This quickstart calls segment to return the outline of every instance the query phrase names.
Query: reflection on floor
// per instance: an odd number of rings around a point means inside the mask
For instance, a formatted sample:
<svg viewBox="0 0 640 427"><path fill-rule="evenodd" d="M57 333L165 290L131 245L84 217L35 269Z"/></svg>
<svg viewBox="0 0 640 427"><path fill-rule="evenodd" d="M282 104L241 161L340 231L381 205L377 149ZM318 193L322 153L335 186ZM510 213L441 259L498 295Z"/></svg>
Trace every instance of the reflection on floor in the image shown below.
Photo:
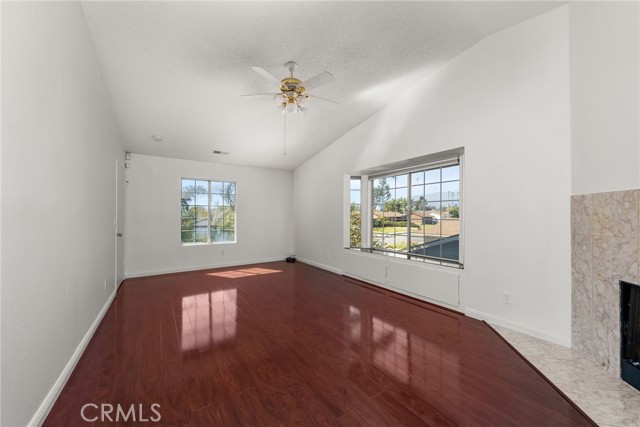
<svg viewBox="0 0 640 427"><path fill-rule="evenodd" d="M504 328L493 326L501 335L596 422L602 427L635 426L640 427L640 392L596 365L574 350Z"/></svg>
<svg viewBox="0 0 640 427"><path fill-rule="evenodd" d="M594 425L543 378L484 322L300 263L277 262L251 266L233 267L130 279L125 281L45 421L44 427L179 427L245 426L444 427L585 427ZM162 416L150 421L152 407Z"/></svg>

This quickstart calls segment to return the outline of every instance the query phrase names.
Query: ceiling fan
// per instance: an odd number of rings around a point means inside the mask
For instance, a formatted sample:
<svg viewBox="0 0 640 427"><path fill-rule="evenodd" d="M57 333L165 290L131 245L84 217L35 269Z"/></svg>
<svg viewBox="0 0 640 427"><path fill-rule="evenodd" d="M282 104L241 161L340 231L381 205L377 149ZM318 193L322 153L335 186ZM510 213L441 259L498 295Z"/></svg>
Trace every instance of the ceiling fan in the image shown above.
<svg viewBox="0 0 640 427"><path fill-rule="evenodd" d="M251 69L271 82L278 84L279 92L272 93L250 94L241 96L272 96L274 101L285 115L298 113L305 114L307 109L305 105L308 100L313 99L318 99L336 104L337 102L311 94L306 91L314 89L334 81L334 76L330 73L325 71L304 81L294 77L294 73L297 69L298 64L293 61L288 61L285 65L291 76L279 79L262 67L252 65Z"/></svg>

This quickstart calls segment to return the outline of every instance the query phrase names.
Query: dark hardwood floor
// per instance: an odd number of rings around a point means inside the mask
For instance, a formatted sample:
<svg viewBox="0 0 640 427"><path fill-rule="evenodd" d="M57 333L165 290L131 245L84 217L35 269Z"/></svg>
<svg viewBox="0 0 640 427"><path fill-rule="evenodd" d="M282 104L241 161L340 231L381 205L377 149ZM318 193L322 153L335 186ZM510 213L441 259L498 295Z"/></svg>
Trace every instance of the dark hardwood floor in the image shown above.
<svg viewBox="0 0 640 427"><path fill-rule="evenodd" d="M482 322L300 263L288 264L282 262L126 280L46 421L44 426L207 426L509 426L575 426L594 425L519 356L492 329ZM126 413L134 404L137 419L116 420L118 404ZM102 404L113 407L110 418L100 419ZM157 423L150 408L154 403L161 418ZM82 420L81 409L86 404L84 415L90 422Z"/></svg>

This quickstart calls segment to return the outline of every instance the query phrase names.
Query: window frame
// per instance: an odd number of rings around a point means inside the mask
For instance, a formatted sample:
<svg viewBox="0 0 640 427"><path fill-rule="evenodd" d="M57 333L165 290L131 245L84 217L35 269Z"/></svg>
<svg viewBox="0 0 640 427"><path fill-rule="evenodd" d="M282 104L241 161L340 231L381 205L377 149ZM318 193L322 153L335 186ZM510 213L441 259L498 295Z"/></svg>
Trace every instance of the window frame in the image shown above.
<svg viewBox="0 0 640 427"><path fill-rule="evenodd" d="M229 244L237 244L237 226L238 222L237 215L237 181L214 179L208 179L185 177L181 177L180 182L180 198L182 201L183 189L183 185L184 181L207 181L207 242L183 242L182 237L182 220L184 217L180 214L180 246L203 246ZM233 194L234 198L233 209L234 213L233 224L233 240L215 241L211 241L212 217L213 213L212 209L219 206L212 206L212 193L214 184L233 184L234 190ZM194 234L196 229L194 223ZM197 206L194 200L194 206Z"/></svg>
<svg viewBox="0 0 640 427"><path fill-rule="evenodd" d="M443 157L441 152L432 156L438 160L430 161L424 161L426 156L416 159L402 162L402 167L383 166L375 168L375 172L368 175L362 173L361 197L362 197L360 214L363 221L361 225L362 235L361 239L362 243L361 248L355 248L348 245L348 249L404 259L429 263L434 263L439 265L460 268L464 268L464 194L464 156L463 149L456 149L455 152ZM412 210L412 192L411 173L441 168L455 165L459 165L459 192L458 205L459 215L458 260L421 254L410 253L411 236L410 217ZM373 223L373 187L375 179L394 177L407 174L407 252L373 247L374 238ZM439 204L443 204L442 193L442 184L453 180L443 181L441 174L439 182L440 186L440 195ZM358 178L352 174L349 179ZM363 218L368 218L366 226ZM347 207L348 212L350 208L350 203ZM444 238L440 232L440 239ZM439 222L446 220L441 218Z"/></svg>

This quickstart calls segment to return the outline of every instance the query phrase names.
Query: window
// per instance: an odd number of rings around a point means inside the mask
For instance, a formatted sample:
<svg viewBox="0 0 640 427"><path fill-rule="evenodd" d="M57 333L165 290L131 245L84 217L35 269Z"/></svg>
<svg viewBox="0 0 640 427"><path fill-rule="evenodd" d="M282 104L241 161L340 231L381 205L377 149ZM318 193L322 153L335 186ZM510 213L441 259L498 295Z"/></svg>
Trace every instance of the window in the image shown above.
<svg viewBox="0 0 640 427"><path fill-rule="evenodd" d="M236 182L230 182L187 179L183 178L181 194L181 241L183 245L201 244L231 243L236 241L236 216L235 212L236 190Z"/></svg>
<svg viewBox="0 0 640 427"><path fill-rule="evenodd" d="M361 220L361 177L351 177L350 182L350 199L349 216L350 220L349 225L350 247L353 248L360 248L362 239Z"/></svg>
<svg viewBox="0 0 640 427"><path fill-rule="evenodd" d="M390 175L379 174L369 179L371 206L371 249L391 255L405 257L409 259L433 260L443 264L461 265L460 256L461 185L459 159L441 163L436 165L419 167Z"/></svg>

